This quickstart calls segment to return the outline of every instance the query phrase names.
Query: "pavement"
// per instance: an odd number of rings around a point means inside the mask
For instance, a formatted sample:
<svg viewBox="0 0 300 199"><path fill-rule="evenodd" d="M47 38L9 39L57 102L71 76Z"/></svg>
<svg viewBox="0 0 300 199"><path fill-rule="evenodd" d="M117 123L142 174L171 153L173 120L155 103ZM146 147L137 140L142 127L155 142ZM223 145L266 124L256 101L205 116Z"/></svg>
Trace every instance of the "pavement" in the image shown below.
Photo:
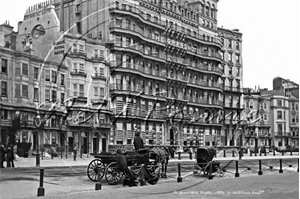
<svg viewBox="0 0 300 199"><path fill-rule="evenodd" d="M94 198L112 198L116 199L121 198L141 198L145 199L170 198L201 198L205 199L212 198L216 199L217 198L259 198L269 199L270 198L275 199L290 198L294 199L299 198L299 173L287 173L283 174L278 174L262 176L255 176L235 178L231 178L227 179L223 178L210 180L206 179L205 180L201 179L197 182L169 183L134 187L128 187L114 188L106 186L99 190L91 190L55 195L47 195L47 188L45 194L44 199L71 199Z"/></svg>
<svg viewBox="0 0 300 199"><path fill-rule="evenodd" d="M94 156L84 154L81 159L78 155L75 162L72 156L70 156L61 158L59 157L55 157L52 159L49 157L44 157L44 158L40 160L40 167L63 167L84 166L88 166L88 165L94 158ZM251 157L249 154L244 154L242 158L242 160L254 160L275 159L298 159L299 157L299 153L294 153L291 157L290 153L286 153L285 156L278 152L274 157L273 153L270 153L265 156L264 154L255 156L254 153ZM17 157L15 161L14 160L15 167L36 167L36 158L34 157L23 158L21 157ZM192 163L191 164L196 162L195 155L194 153L191 160L190 158L189 160L189 154L185 153L184 152L179 160L178 155L177 153L175 156L176 157L169 160L169 164L175 164L179 163L186 164ZM239 160L239 156L232 157L232 154L226 154L225 158L223 153L218 153L214 160L224 161L229 160ZM6 163L4 163L5 168L6 167Z"/></svg>

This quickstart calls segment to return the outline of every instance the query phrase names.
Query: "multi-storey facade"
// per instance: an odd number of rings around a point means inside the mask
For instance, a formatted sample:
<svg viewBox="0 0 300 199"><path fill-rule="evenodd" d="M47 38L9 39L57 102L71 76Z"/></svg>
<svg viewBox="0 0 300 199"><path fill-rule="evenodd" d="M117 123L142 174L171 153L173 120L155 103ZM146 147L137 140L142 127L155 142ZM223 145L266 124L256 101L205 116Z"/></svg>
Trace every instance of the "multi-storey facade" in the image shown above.
<svg viewBox="0 0 300 199"><path fill-rule="evenodd" d="M191 144L212 145L216 135L220 133L221 125L214 119L207 123L203 119L209 115L216 115L222 108L221 98L222 88L220 81L222 74L220 67L221 59L219 52L221 45L217 38L217 24L216 15L217 1L195 2L185 3L170 1L111 1L75 1L71 3L65 3L66 8L63 12L73 13L74 9L78 12L78 18L59 18L65 29L69 29L71 25L76 24L75 32L82 33L89 32L92 38L96 35L101 34L110 49L111 71L110 85L111 99L111 106L114 118L112 122L114 126L111 131L110 137L115 139L110 140L110 144L132 144L134 127L140 131L147 144L151 143L160 144L174 144L178 145ZM98 17L89 19L93 15ZM79 19L86 19L84 22Z"/></svg>
<svg viewBox="0 0 300 199"><path fill-rule="evenodd" d="M250 91L249 93L244 95L243 104L244 109L242 113L242 117L244 120L242 123L243 132L242 137L243 135L243 145L251 148L260 147L272 147L271 121L272 123L271 112L271 102L270 95L266 94L262 94L258 92L254 92Z"/></svg>
<svg viewBox="0 0 300 199"><path fill-rule="evenodd" d="M107 101L109 93L108 84L108 77L109 75L108 64L105 59L107 56L107 51L104 44L101 40L96 40L74 34L70 31L62 32L55 8L49 1L45 3L36 5L29 8L25 14L23 22L19 24L16 46L17 51L9 50L4 47L5 52L10 52L14 57L3 55L2 64L4 66L8 65L9 76L7 86L10 96L7 100L12 106L6 110L2 109L3 114L8 120L13 118L14 111L20 113L22 121L26 121L32 129L28 130L23 126L18 133L21 141L33 141L33 150L35 150L38 137L41 145L45 143L53 144L57 144L61 146L69 146L70 152L75 143L84 153L97 152L107 149L110 125L109 118L109 108L107 105ZM45 126L37 138L36 128L33 124L37 115L42 119L47 119ZM49 111L55 105L55 113L48 118ZM6 100L2 97L1 105ZM3 94L5 89L5 85L3 85ZM32 109L25 108L28 106Z"/></svg>
<svg viewBox="0 0 300 199"><path fill-rule="evenodd" d="M223 61L221 65L223 73L222 79L223 91L223 109L225 118L223 122L223 127L221 131L221 143L225 146L239 146L238 142L240 141L239 137L239 128L241 128L234 119L235 115L239 115L242 110L242 97L243 91L242 80L243 75L242 54L242 34L237 30L230 30L222 28L218 28L219 36L221 40L222 46L220 53L222 57ZM236 118L237 121L240 118Z"/></svg>

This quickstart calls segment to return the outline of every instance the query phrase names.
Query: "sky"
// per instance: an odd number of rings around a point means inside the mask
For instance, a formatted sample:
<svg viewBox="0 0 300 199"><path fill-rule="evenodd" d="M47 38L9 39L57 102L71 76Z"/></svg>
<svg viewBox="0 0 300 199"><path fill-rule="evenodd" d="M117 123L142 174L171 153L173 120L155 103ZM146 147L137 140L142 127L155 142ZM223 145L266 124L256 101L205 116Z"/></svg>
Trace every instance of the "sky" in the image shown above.
<svg viewBox="0 0 300 199"><path fill-rule="evenodd" d="M280 0L219 0L218 5L218 12L217 16L218 22L218 26L227 29L239 29L243 36L242 50L243 68L243 87L248 87L252 88L256 87L272 89L272 79L278 76L299 83L300 51L300 0L288 0L284 1ZM26 10L30 6L44 1L38 0L1 0L0 7L0 22L1 24L8 20L10 21L10 25L15 27L14 30L17 31L17 25L18 21L22 21Z"/></svg>

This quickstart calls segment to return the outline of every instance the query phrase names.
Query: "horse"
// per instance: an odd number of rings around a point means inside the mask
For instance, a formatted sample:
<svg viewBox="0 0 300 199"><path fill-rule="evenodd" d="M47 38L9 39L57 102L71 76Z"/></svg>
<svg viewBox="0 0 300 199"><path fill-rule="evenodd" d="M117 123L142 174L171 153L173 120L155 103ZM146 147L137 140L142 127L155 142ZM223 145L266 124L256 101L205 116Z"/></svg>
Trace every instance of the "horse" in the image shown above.
<svg viewBox="0 0 300 199"><path fill-rule="evenodd" d="M155 160L154 163L156 164L161 163L162 168L161 177L162 178L167 178L166 171L167 173L168 160L169 162L170 156L173 157L174 157L174 149L170 146L165 146L161 147L155 147L149 150L149 158Z"/></svg>

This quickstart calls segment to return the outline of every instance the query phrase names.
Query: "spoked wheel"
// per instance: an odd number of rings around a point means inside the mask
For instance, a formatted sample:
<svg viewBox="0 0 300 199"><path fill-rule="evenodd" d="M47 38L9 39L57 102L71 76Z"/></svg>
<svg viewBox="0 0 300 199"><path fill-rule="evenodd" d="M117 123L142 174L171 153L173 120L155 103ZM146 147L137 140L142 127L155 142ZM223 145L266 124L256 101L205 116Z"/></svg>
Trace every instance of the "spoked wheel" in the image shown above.
<svg viewBox="0 0 300 199"><path fill-rule="evenodd" d="M87 168L87 174L90 180L95 181L97 181L98 179L98 170L99 172L99 180L102 179L104 175L105 167L105 166L101 161L100 159L95 159L91 161Z"/></svg>
<svg viewBox="0 0 300 199"><path fill-rule="evenodd" d="M219 168L218 167L217 174L220 176L218 177L223 177L224 176L224 172L223 169Z"/></svg>
<svg viewBox="0 0 300 199"><path fill-rule="evenodd" d="M113 163L110 163L107 167L105 171L105 177L107 182L111 185L116 185L120 182L122 182L125 177L123 172L120 171L116 169L117 163L115 162L111 162Z"/></svg>

